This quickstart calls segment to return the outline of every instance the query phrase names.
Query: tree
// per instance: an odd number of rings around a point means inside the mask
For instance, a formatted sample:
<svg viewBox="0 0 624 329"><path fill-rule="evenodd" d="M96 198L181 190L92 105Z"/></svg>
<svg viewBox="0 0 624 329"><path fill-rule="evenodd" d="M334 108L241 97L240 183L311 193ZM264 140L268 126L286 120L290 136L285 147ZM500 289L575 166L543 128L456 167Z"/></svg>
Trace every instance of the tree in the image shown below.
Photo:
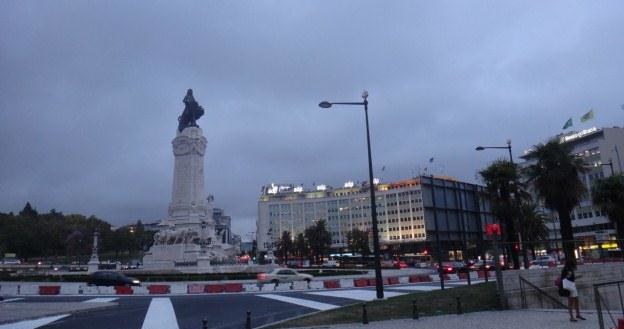
<svg viewBox="0 0 624 329"><path fill-rule="evenodd" d="M528 159L535 159L536 163L529 166L526 170L528 181L533 184L539 196L544 202L545 207L558 213L561 235L563 242L563 247L566 260L575 261L573 233L571 219L571 212L579 203L581 198L585 192L585 186L578 176L586 171L581 159L571 154L571 145L563 144L556 140L552 140L547 143L536 145L534 151L528 155Z"/></svg>
<svg viewBox="0 0 624 329"><path fill-rule="evenodd" d="M518 251L513 246L519 242L517 233L518 221L518 216L516 204L519 200L513 200L512 196L519 197L520 193L517 183L519 181L518 172L516 165L504 160L497 160L484 169L479 172L486 185L487 194L491 204L491 212L497 217L504 227L504 237L507 242L506 246L508 253L511 257L514 264L514 268L518 269L520 265Z"/></svg>
<svg viewBox="0 0 624 329"><path fill-rule="evenodd" d="M363 259L370 253L368 235L366 231L359 230L358 228L354 228L346 234L347 244L350 251L354 253L360 253Z"/></svg>
<svg viewBox="0 0 624 329"><path fill-rule="evenodd" d="M290 232L286 231L283 231L279 241L278 244L278 252L282 257L284 260L284 262L287 266L288 262L288 255L293 249L293 240Z"/></svg>
<svg viewBox="0 0 624 329"><path fill-rule="evenodd" d="M299 233L295 238L294 244L294 248L295 252L300 259L308 255L309 251L309 247L307 242L303 233Z"/></svg>
<svg viewBox="0 0 624 329"><path fill-rule="evenodd" d="M546 223L548 220L544 214L537 209L537 204L530 202L523 202L520 208L520 211L523 225L521 227L521 231L525 246L531 249L533 257L535 258L535 248L540 242L548 240L549 236L549 231Z"/></svg>
<svg viewBox="0 0 624 329"><path fill-rule="evenodd" d="M621 250L624 243L624 175L620 174L611 176L604 179L598 180L592 189L592 197L593 203L607 213L609 219L615 226Z"/></svg>
<svg viewBox="0 0 624 329"><path fill-rule="evenodd" d="M33 208L29 202L27 202L22 211L20 211L19 215L23 217L35 218L38 216L38 212Z"/></svg>
<svg viewBox="0 0 624 329"><path fill-rule="evenodd" d="M311 253L314 257L316 263L322 262L325 256L329 250L332 242L331 233L327 230L326 225L324 220L318 220L316 224L307 228L304 233L306 239L309 243Z"/></svg>

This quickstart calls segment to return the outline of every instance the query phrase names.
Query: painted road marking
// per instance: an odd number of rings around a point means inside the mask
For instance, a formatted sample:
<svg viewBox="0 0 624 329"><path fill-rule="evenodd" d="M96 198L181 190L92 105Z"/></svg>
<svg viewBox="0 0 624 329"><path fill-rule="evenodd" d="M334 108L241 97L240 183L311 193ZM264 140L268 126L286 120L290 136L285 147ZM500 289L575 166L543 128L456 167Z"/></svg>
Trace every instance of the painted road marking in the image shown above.
<svg viewBox="0 0 624 329"><path fill-rule="evenodd" d="M90 299L82 302L89 303L104 303L111 302L118 299L119 298L92 298L94 299Z"/></svg>
<svg viewBox="0 0 624 329"><path fill-rule="evenodd" d="M168 298L153 298L151 301L142 326L141 329L179 329L174 309L170 299Z"/></svg>
<svg viewBox="0 0 624 329"><path fill-rule="evenodd" d="M41 318L33 320L29 320L12 323L0 325L0 329L34 329L51 323L66 317L70 314L65 314L63 315L59 315Z"/></svg>
<svg viewBox="0 0 624 329"><path fill-rule="evenodd" d="M315 292L307 293L310 294L324 296L344 298L357 300L364 301L370 301L376 299L376 291L372 290L359 290L339 290L333 291ZM387 291L389 292L384 292L384 298L393 297L405 294L400 292L391 292Z"/></svg>
<svg viewBox="0 0 624 329"><path fill-rule="evenodd" d="M16 301L25 299L23 298L11 298L13 299L8 299L1 301L0 302L1 303L7 303Z"/></svg>
<svg viewBox="0 0 624 329"><path fill-rule="evenodd" d="M280 301L298 305L319 310L327 310L334 309L340 306L336 305L307 300L298 298L294 298L280 295L269 294L256 295L261 297Z"/></svg>

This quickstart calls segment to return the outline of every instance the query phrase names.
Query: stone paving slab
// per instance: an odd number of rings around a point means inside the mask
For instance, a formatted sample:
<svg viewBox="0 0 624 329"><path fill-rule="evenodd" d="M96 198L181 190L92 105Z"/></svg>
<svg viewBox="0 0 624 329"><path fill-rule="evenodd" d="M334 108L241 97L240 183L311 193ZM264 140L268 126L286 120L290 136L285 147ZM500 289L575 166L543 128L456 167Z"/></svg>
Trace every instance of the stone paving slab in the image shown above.
<svg viewBox="0 0 624 329"><path fill-rule="evenodd" d="M106 302L108 303L93 303L71 302L39 302L35 303L21 302L11 302L7 303L0 303L0 323L7 323L55 315L82 312L107 308L118 306L118 303Z"/></svg>
<svg viewBox="0 0 624 329"><path fill-rule="evenodd" d="M358 323L324 326L304 327L308 329L353 329L357 328L401 329L415 329L465 328L484 329L543 329L596 329L598 325L597 313L582 312L582 316L588 320L575 322L570 322L567 311L557 310L512 310L510 311L493 311L469 313L461 315L446 315L427 317L422 317L418 320L406 319L375 322L371 322L367 325ZM610 320L606 317L606 327L610 328Z"/></svg>

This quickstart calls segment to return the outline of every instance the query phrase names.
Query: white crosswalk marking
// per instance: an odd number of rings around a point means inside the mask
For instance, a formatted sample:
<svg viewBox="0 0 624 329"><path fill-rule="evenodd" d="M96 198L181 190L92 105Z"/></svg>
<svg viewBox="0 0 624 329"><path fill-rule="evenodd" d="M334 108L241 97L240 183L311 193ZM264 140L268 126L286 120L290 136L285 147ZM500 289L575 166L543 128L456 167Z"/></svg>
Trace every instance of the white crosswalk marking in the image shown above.
<svg viewBox="0 0 624 329"><path fill-rule="evenodd" d="M111 302L118 299L119 298L94 298L92 299L90 299L82 302L86 303L104 303Z"/></svg>
<svg viewBox="0 0 624 329"><path fill-rule="evenodd" d="M281 301L302 306L319 310L326 310L333 309L338 307L338 305L324 303L308 300L303 299L271 294L262 294L257 296L270 299Z"/></svg>
<svg viewBox="0 0 624 329"><path fill-rule="evenodd" d="M372 290L362 290L359 289L355 290L338 290L334 291L312 292L307 294L324 296L337 297L357 300L364 301L370 301L376 299L376 291ZM393 297L405 294L400 292L393 292L388 291L384 292L384 298Z"/></svg>
<svg viewBox="0 0 624 329"><path fill-rule="evenodd" d="M0 303L7 303L16 301L25 299L23 298L10 298L12 299L8 299L0 301Z"/></svg>
<svg viewBox="0 0 624 329"><path fill-rule="evenodd" d="M51 323L66 317L70 315L68 314L61 315L51 316L33 320L29 320L12 323L0 325L0 329L34 329Z"/></svg>
<svg viewBox="0 0 624 329"><path fill-rule="evenodd" d="M153 298L150 303L149 307L142 326L142 329L179 329L175 312L172 304L170 298Z"/></svg>

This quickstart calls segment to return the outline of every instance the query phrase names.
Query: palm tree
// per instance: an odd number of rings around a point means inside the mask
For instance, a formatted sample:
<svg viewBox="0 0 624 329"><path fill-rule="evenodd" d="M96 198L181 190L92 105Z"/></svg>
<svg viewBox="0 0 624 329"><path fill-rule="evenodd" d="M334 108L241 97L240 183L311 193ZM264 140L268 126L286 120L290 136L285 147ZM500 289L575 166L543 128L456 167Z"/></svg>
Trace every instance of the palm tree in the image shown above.
<svg viewBox="0 0 624 329"><path fill-rule="evenodd" d="M491 205L491 211L499 220L504 226L504 239L508 242L505 246L507 250L507 254L511 256L514 268L518 269L520 265L518 251L512 246L518 243L517 226L517 208L512 196L518 196L518 172L515 164L504 160L496 160L486 168L479 172L486 185L486 189Z"/></svg>
<svg viewBox="0 0 624 329"><path fill-rule="evenodd" d="M571 154L572 145L560 143L556 140L552 140L547 143L536 145L534 151L527 156L528 159L535 159L536 163L529 166L526 170L528 181L533 184L539 196L544 202L546 208L557 211L559 219L561 236L563 241L563 247L566 260L575 260L573 234L571 219L571 212L579 203L585 191L585 186L578 176L586 171L582 159Z"/></svg>
<svg viewBox="0 0 624 329"><path fill-rule="evenodd" d="M620 249L622 249L624 242L624 177L621 173L598 181L592 188L592 199L594 204L604 210L607 214L611 222L613 222L616 228L617 238L619 241Z"/></svg>
<svg viewBox="0 0 624 329"><path fill-rule="evenodd" d="M293 242L292 237L289 231L283 231L279 241L278 244L278 251L282 256L284 260L284 264L288 265L288 254L293 248Z"/></svg>
<svg viewBox="0 0 624 329"><path fill-rule="evenodd" d="M308 242L307 242L303 233L299 233L295 238L294 244L294 248L301 261L300 264L302 265L301 263L303 259L303 257L308 256L309 251Z"/></svg>
<svg viewBox="0 0 624 329"><path fill-rule="evenodd" d="M548 220L546 216L538 209L536 204L531 202L524 202L520 207L520 211L523 225L521 227L522 236L524 241L523 242L527 247L531 249L533 258L535 258L535 246L541 242L548 240L549 236L549 231L546 223Z"/></svg>

